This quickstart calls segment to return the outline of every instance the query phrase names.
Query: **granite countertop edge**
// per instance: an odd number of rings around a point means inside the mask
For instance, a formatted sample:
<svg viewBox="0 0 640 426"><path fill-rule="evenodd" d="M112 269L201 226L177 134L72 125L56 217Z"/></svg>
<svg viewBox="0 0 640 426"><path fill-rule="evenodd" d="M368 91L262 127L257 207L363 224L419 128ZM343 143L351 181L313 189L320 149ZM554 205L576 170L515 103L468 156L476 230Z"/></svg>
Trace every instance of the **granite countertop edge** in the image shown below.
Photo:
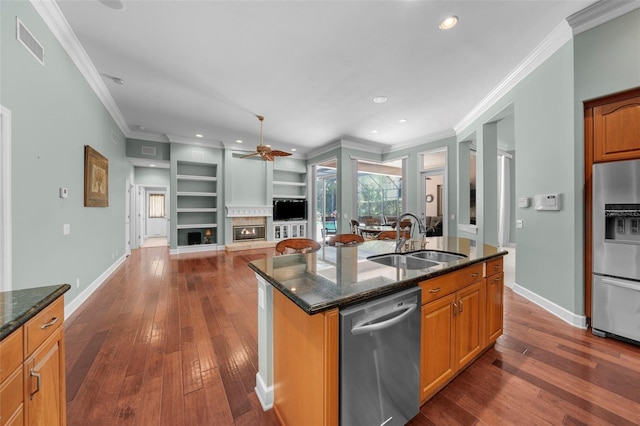
<svg viewBox="0 0 640 426"><path fill-rule="evenodd" d="M72 287L68 284L62 284L53 291L44 297L37 303L35 304L22 314L11 321L4 323L0 329L0 341L12 333L48 306L65 293Z"/></svg>
<svg viewBox="0 0 640 426"><path fill-rule="evenodd" d="M249 267L298 306L302 310L310 315L316 314L336 308L341 309L354 304L365 301L372 298L396 292L411 287L417 286L420 282L440 276L479 263L483 263L507 255L508 251L501 251L494 254L488 255L470 260L460 261L440 270L430 271L422 275L383 286L356 294L356 295L345 297L339 299L311 305L305 302L294 293L253 264L249 262Z"/></svg>

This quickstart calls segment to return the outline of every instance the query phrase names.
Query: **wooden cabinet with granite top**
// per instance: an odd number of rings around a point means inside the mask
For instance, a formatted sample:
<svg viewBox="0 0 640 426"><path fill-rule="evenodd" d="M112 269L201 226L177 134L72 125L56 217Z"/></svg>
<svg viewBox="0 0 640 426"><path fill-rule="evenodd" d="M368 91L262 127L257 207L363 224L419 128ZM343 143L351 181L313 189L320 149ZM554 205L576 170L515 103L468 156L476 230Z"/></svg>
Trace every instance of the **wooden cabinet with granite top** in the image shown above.
<svg viewBox="0 0 640 426"><path fill-rule="evenodd" d="M3 322L1 330L0 351L0 425L66 425L66 397L64 342L64 298L62 294L69 289L69 285L62 285L0 293L4 303L1 311Z"/></svg>

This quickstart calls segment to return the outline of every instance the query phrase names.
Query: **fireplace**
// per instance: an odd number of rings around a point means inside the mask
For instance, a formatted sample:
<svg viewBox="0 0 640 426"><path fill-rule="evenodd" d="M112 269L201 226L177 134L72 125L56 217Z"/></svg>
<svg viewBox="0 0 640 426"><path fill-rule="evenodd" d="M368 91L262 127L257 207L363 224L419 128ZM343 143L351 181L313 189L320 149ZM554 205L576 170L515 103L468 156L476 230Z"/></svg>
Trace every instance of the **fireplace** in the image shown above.
<svg viewBox="0 0 640 426"><path fill-rule="evenodd" d="M242 225L240 226L233 226L233 242L241 242L250 241L265 240L265 225Z"/></svg>
<svg viewBox="0 0 640 426"><path fill-rule="evenodd" d="M276 242L267 240L267 217L272 216L272 206L268 205L260 206L241 206L234 205L230 206L226 206L227 213L227 217L231 219L231 232L230 239L225 246L225 250L230 251L265 248L274 246Z"/></svg>

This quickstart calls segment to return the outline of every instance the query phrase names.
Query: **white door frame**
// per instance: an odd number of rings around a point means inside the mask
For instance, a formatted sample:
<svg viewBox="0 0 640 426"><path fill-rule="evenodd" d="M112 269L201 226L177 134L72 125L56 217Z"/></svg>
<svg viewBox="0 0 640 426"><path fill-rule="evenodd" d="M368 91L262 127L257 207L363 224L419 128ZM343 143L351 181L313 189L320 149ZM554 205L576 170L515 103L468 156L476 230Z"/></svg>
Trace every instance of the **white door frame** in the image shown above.
<svg viewBox="0 0 640 426"><path fill-rule="evenodd" d="M125 255L128 256L131 254L131 192L131 188L132 186L129 179L125 179Z"/></svg>
<svg viewBox="0 0 640 426"><path fill-rule="evenodd" d="M146 197L149 192L165 192L165 208L167 224L167 244L170 245L170 229L169 225L170 217L170 191L169 186L159 185L135 185L134 198L135 196L135 233L134 237L135 245L134 249L141 247L145 237L146 237L146 217L147 205Z"/></svg>
<svg viewBox="0 0 640 426"><path fill-rule="evenodd" d="M11 183L11 111L0 105L0 199L1 203L0 212L0 239L2 242L0 246L0 269L3 273L0 277L0 291L10 291L12 288L12 226Z"/></svg>
<svg viewBox="0 0 640 426"><path fill-rule="evenodd" d="M443 193L443 204L442 208L443 218L443 236L449 236L448 224L449 220L449 215L448 211L449 203L448 196L449 192L448 171L448 166L449 152L448 147L441 147L439 148L419 153L418 158L419 163L418 165L419 175L420 201L419 199L420 212L423 223L426 219L426 177L430 175L442 175L444 188ZM444 167L424 168L423 156L443 152L444 154Z"/></svg>

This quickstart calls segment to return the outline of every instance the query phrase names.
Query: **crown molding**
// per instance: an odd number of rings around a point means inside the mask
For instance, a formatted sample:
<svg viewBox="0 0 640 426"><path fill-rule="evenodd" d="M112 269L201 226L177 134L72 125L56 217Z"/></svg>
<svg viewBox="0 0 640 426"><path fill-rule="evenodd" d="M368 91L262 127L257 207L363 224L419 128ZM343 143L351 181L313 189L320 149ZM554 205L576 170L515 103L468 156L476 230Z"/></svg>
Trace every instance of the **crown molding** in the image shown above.
<svg viewBox="0 0 640 426"><path fill-rule="evenodd" d="M574 36L580 34L634 10L640 8L640 0L601 0L575 13L566 19L573 31Z"/></svg>
<svg viewBox="0 0 640 426"><path fill-rule="evenodd" d="M448 138L452 137L456 137L457 135L454 129L446 129L441 131L423 136L413 139L402 142L391 146L385 153L391 153L399 151L438 141Z"/></svg>
<svg viewBox="0 0 640 426"><path fill-rule="evenodd" d="M169 134L165 134L168 141L172 143L177 143L211 148L222 149L224 148L222 141L215 140L199 139Z"/></svg>
<svg viewBox="0 0 640 426"><path fill-rule="evenodd" d="M460 134L464 129L470 125L484 113L501 98L517 85L554 53L569 41L572 37L572 32L567 22L563 20L517 67L513 70L478 104L459 122L454 127L456 134Z"/></svg>
<svg viewBox="0 0 640 426"><path fill-rule="evenodd" d="M56 38L105 107L117 125L125 136L129 137L129 128L125 119L107 88L102 78L84 49L77 38L55 1L50 0L46 1L31 0L29 1Z"/></svg>

